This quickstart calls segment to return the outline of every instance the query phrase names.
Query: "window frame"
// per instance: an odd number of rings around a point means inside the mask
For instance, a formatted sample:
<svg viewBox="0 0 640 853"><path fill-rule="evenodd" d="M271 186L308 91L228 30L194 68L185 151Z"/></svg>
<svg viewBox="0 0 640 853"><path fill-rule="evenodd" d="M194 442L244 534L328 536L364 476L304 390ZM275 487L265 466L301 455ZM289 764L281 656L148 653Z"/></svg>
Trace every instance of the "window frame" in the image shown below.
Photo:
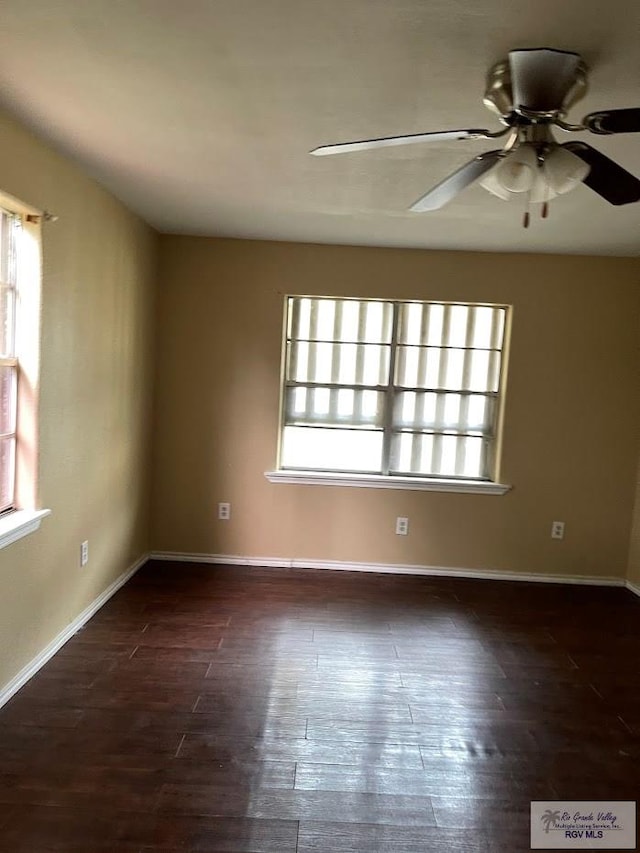
<svg viewBox="0 0 640 853"><path fill-rule="evenodd" d="M512 487L499 482L506 385L512 314L512 306L504 303L468 302L457 300L392 299L381 297L355 297L297 294L285 294L283 309L283 331L281 339L280 397L277 440L277 470L265 472L267 479L274 483L296 483L461 492L483 494L503 494ZM381 471L377 472L344 471L282 466L282 448L286 416L286 400L290 388L313 385L318 383L287 380L287 361L291 299L305 299L320 300L386 303L391 306L391 337L388 344L389 352L388 382L378 386L366 385L365 389L382 391L385 399L381 429L383 446ZM500 361L496 391L485 393L495 401L491 434L485 438L487 448L486 477L446 476L441 474L407 473L394 473L391 467L391 446L394 435L403 432L393 426L393 415L398 395L406 391L460 394L464 389L411 388L395 384L395 363L401 344L399 340L401 306L412 303L423 305L437 305L492 308L504 310L503 336L499 351ZM414 429L407 432L429 434L427 430ZM351 388L356 386L339 383L339 387ZM428 347L428 342L419 346Z"/></svg>
<svg viewBox="0 0 640 853"><path fill-rule="evenodd" d="M8 457L9 476L6 481L8 498L6 503L2 502L1 496L5 486L5 471L3 465L4 454L0 451L0 516L16 510L17 475L18 405L20 378L20 367L17 351L17 321L19 294L19 245L23 223L23 216L0 202L0 217L8 223L7 234L3 234L0 240L0 328L4 327L7 344L6 352L0 351L0 369L7 369L9 373L10 392L11 399L8 405L10 412L10 421L5 432L0 424L0 442L9 446ZM9 322L6 321L5 310L11 304ZM6 299L6 293L10 294L10 298ZM7 270L7 275L2 274Z"/></svg>

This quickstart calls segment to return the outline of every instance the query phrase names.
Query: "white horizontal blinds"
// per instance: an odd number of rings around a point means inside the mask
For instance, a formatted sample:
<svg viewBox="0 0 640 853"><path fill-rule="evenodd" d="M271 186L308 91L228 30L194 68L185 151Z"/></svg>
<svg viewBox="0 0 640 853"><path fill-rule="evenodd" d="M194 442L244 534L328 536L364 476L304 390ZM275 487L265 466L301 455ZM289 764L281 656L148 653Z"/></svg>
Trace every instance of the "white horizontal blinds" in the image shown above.
<svg viewBox="0 0 640 853"><path fill-rule="evenodd" d="M0 210L0 512L13 506L15 477L16 409L17 387L17 361L15 353L15 326L17 263L17 247L21 222L20 217L8 211Z"/></svg>
<svg viewBox="0 0 640 853"><path fill-rule="evenodd" d="M285 393L285 422L299 425L305 423L332 426L349 425L354 428L374 426L383 427L382 411L384 404L382 391L332 387L331 388L300 385L295 387L287 387Z"/></svg>
<svg viewBox="0 0 640 853"><path fill-rule="evenodd" d="M381 471L385 398L388 387L393 314L393 304L377 300L353 300L294 297L288 299L287 348L281 457L283 467L376 472Z"/></svg>
<svg viewBox="0 0 640 853"><path fill-rule="evenodd" d="M389 303L323 299L293 298L289 300L292 319L289 335L287 381L321 384L339 384L343 386L385 386L388 381L389 357L391 336L392 307Z"/></svg>
<svg viewBox="0 0 640 853"><path fill-rule="evenodd" d="M488 450L494 435L500 379L501 351L504 335L506 309L501 307L429 303L402 303L400 307L395 382L390 468L395 473L453 477L488 478Z"/></svg>
<svg viewBox="0 0 640 853"><path fill-rule="evenodd" d="M391 469L394 473L430 476L453 477L476 479L485 477L488 445L485 440L475 437L462 437L450 434L428 433L400 433L393 436L392 463Z"/></svg>
<svg viewBox="0 0 640 853"><path fill-rule="evenodd" d="M446 393L441 392L401 391L396 394L393 423L396 428L413 430L426 429L434 431L448 431L461 429L466 433L484 436L491 436L495 417L496 398L491 395Z"/></svg>
<svg viewBox="0 0 640 853"><path fill-rule="evenodd" d="M290 358L291 368L287 379L296 382L309 382L326 385L335 384L355 386L380 386L386 384L385 380L388 375L389 357L389 348L377 345L298 341L292 341L290 345Z"/></svg>

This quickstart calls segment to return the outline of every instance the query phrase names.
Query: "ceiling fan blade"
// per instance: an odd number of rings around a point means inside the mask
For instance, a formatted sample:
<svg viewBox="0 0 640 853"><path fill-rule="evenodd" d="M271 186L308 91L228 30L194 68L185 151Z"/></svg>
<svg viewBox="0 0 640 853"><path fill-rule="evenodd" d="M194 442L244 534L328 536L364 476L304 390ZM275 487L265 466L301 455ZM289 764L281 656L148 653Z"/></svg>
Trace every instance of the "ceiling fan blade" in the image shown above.
<svg viewBox="0 0 640 853"><path fill-rule="evenodd" d="M582 64L581 57L576 53L545 48L514 50L509 52L510 75L513 98L513 107L516 111L520 108L534 111L547 112L561 109L570 91L575 85L579 68Z"/></svg>
<svg viewBox="0 0 640 853"><path fill-rule="evenodd" d="M308 153L317 156L321 156L354 152L371 149L433 141L464 140L472 139L491 138L491 132L485 129L464 129L389 137L326 145L318 147Z"/></svg>
<svg viewBox="0 0 640 853"><path fill-rule="evenodd" d="M592 113L584 118L583 123L591 132L604 135L633 132L640 132L640 108L633 108L629 109L609 110Z"/></svg>
<svg viewBox="0 0 640 853"><path fill-rule="evenodd" d="M613 205L623 205L640 201L640 180L602 153L583 142L576 141L566 143L562 147L567 149L579 157L591 167L589 173L583 182L591 189Z"/></svg>
<svg viewBox="0 0 640 853"><path fill-rule="evenodd" d="M441 208L495 165L503 152L499 150L492 150L479 155L464 165L435 186L413 204L409 209L414 212L422 212L436 210Z"/></svg>

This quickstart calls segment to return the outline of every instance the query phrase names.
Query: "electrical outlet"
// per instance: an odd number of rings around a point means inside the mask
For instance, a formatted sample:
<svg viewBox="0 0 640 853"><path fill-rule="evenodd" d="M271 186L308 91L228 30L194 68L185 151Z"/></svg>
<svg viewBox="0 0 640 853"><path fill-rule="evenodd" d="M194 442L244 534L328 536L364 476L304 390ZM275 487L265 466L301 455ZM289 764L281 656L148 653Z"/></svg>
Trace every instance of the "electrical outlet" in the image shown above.
<svg viewBox="0 0 640 853"><path fill-rule="evenodd" d="M231 511L231 504L227 502L219 502L218 505L218 520L229 520Z"/></svg>
<svg viewBox="0 0 640 853"><path fill-rule="evenodd" d="M565 523L562 521L553 521L551 528L551 538L560 540L564 538L565 527Z"/></svg>
<svg viewBox="0 0 640 853"><path fill-rule="evenodd" d="M87 566L89 559L89 544L87 539L81 543L80 554L80 563L81 567Z"/></svg>
<svg viewBox="0 0 640 853"><path fill-rule="evenodd" d="M405 517L397 517L396 522L396 527L395 531L397 535L407 535L408 533L409 519Z"/></svg>

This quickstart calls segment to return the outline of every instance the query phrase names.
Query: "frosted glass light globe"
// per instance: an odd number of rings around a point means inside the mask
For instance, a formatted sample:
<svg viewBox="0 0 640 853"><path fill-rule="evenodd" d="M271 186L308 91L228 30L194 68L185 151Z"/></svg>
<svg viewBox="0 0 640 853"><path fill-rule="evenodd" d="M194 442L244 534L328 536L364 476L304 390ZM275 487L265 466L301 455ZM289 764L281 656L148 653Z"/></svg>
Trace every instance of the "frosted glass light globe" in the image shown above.
<svg viewBox="0 0 640 853"><path fill-rule="evenodd" d="M534 147L526 143L521 145L514 151L506 156L496 168L496 179L508 193L519 193L528 192L534 185L539 167L537 155Z"/></svg>
<svg viewBox="0 0 640 853"><path fill-rule="evenodd" d="M548 184L554 194L563 194L569 192L585 179L589 173L591 167L579 157L563 147L557 146L546 156L544 163L544 173Z"/></svg>

